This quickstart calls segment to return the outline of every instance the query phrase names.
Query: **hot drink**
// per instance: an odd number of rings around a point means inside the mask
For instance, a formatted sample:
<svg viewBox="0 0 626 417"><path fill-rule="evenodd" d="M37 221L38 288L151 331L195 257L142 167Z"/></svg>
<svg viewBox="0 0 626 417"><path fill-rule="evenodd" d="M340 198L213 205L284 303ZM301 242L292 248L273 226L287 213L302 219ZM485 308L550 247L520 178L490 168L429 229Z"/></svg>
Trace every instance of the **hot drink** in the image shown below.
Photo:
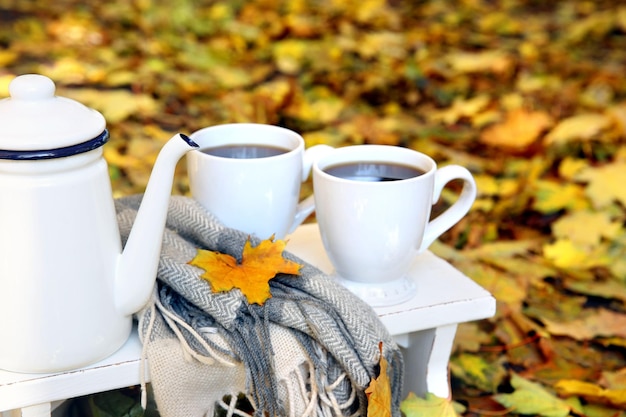
<svg viewBox="0 0 626 417"><path fill-rule="evenodd" d="M399 164L395 163L377 162L371 162L354 162L332 165L324 169L325 172L333 176L345 179L368 182L380 182L402 180L416 177L425 173L425 171L413 166Z"/></svg>
<svg viewBox="0 0 626 417"><path fill-rule="evenodd" d="M220 157L238 159L247 159L264 158L283 154L289 151L288 149L267 145L239 144L233 145L226 145L210 148L203 149L202 152L211 155Z"/></svg>
<svg viewBox="0 0 626 417"><path fill-rule="evenodd" d="M406 147L367 144L341 147L329 150L315 159L312 169L316 219L323 244L334 270L333 275L337 280L374 307L391 305L403 302L413 297L417 289L412 272L417 256L428 249L432 242L461 219L469 210L476 197L475 182L470 172L462 166L450 164L438 169L435 161L427 155ZM432 208L449 182L463 181L463 187L456 200L443 211L433 216Z"/></svg>
<svg viewBox="0 0 626 417"><path fill-rule="evenodd" d="M191 137L201 150L189 152L187 159L187 167L191 196L215 216L226 226L263 239L274 235L276 239L283 239L304 221L314 210L314 201L311 196L300 201L301 183L308 177L316 154L329 147L325 145L316 145L305 149L304 139L294 131L274 125L248 123L234 123L207 127L194 132Z"/></svg>

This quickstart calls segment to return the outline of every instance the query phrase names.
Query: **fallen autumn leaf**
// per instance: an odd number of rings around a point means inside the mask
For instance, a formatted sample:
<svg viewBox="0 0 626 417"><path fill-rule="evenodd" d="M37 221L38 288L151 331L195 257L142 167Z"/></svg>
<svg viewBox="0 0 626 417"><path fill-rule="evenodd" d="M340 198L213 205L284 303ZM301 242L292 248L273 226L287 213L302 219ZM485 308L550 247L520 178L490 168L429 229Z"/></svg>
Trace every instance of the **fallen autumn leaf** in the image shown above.
<svg viewBox="0 0 626 417"><path fill-rule="evenodd" d="M200 276L211 284L211 289L215 292L229 291L235 288L240 289L250 304L256 303L262 306L271 295L269 281L280 273L285 274L298 275L301 265L282 257L282 253L286 244L284 241L271 239L262 240L256 247L252 247L248 238L243 249L241 264L232 256L213 251L198 249L197 255L188 263L206 271Z"/></svg>

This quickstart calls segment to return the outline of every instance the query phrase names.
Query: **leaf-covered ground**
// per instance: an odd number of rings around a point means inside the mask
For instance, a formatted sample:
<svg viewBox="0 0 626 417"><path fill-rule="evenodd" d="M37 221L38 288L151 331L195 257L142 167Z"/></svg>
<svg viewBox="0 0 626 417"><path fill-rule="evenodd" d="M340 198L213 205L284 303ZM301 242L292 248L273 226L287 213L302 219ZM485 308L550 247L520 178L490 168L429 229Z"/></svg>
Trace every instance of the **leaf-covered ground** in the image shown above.
<svg viewBox="0 0 626 417"><path fill-rule="evenodd" d="M117 196L143 191L158 149L175 131L189 132L217 123L250 121L283 125L302 133L308 145L377 143L411 147L431 154L440 164L455 163L469 167L477 179L481 193L470 214L431 248L496 295L499 310L493 319L461 325L451 366L454 401L464 406L465 415L626 416L626 5L618 1L468 0L251 0L195 1L191 0L59 1L0 0L0 96L8 96L7 85L15 75L31 72L46 74L57 82L59 92L100 110L106 116L112 139L105 150ZM182 162L175 183L175 193L187 193L187 180ZM443 195L448 203L454 191Z"/></svg>

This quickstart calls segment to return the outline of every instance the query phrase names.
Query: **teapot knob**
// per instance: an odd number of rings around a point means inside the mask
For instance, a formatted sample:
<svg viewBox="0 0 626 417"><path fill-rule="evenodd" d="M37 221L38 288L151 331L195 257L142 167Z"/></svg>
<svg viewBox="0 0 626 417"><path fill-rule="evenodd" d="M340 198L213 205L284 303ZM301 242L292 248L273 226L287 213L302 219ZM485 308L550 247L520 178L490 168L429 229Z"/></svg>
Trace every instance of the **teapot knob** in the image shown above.
<svg viewBox="0 0 626 417"><path fill-rule="evenodd" d="M9 85L9 92L12 98L27 100L35 100L53 98L55 93L55 84L51 79L45 76L36 74L27 74L16 77Z"/></svg>

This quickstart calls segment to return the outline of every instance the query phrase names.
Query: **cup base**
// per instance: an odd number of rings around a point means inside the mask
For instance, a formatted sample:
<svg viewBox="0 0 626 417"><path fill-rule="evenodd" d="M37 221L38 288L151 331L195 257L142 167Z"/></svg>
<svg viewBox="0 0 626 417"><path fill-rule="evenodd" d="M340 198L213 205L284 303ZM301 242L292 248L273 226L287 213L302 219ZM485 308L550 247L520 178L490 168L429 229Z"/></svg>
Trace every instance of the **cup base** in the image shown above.
<svg viewBox="0 0 626 417"><path fill-rule="evenodd" d="M367 303L372 307L386 307L402 303L412 298L415 294L417 289L415 283L410 277L406 276L389 282L381 283L365 283L353 281L339 276L335 271L331 276L338 282Z"/></svg>

